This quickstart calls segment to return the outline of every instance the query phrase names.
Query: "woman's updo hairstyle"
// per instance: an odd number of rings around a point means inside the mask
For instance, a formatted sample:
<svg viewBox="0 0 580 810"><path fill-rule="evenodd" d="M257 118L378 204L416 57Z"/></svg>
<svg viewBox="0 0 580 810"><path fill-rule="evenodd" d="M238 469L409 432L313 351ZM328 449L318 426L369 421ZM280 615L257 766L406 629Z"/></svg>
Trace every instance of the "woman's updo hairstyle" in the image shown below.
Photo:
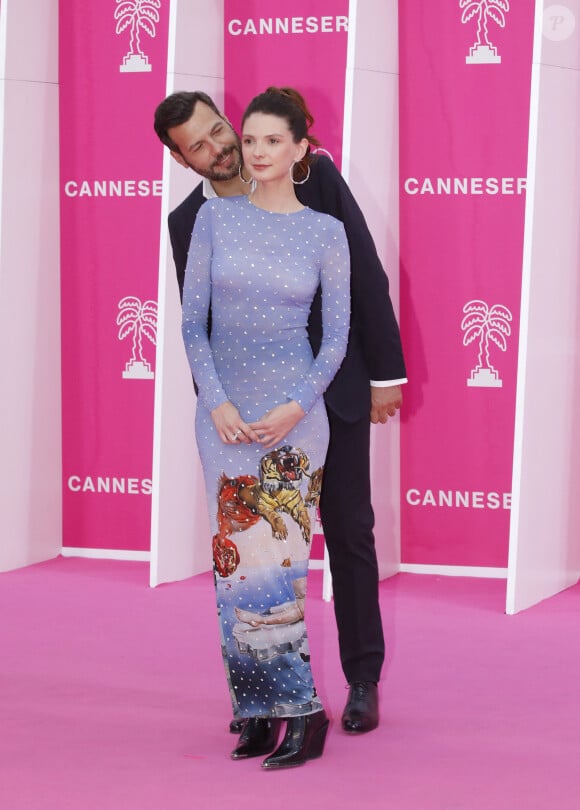
<svg viewBox="0 0 580 810"><path fill-rule="evenodd" d="M315 120L310 112L302 95L295 89L288 87L277 87L271 86L264 92L255 97L249 104L242 117L242 129L248 117L255 113L259 113L276 116L285 120L292 134L295 144L306 138L309 143L304 158L294 166L294 180L300 181L307 177L309 164L310 146L320 146L320 142L308 132Z"/></svg>

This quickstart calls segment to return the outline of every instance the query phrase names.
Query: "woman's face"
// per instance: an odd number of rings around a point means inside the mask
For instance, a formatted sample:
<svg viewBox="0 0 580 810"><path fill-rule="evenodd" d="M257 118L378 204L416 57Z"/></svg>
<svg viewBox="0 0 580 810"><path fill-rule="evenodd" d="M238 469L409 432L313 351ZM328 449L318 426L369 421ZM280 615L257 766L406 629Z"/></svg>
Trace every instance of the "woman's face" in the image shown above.
<svg viewBox="0 0 580 810"><path fill-rule="evenodd" d="M254 179L259 182L268 182L281 179L289 176L289 171L294 162L300 160L305 154L308 143L306 139L296 143L285 119L274 115L259 113L253 113L244 121L242 137L242 148L244 164Z"/></svg>

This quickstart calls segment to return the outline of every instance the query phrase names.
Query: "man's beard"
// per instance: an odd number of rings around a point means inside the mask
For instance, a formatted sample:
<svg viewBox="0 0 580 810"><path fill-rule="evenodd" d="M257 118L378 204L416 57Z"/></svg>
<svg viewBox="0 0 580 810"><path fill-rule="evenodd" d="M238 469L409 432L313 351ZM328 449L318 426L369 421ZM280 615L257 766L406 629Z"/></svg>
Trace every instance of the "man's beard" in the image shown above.
<svg viewBox="0 0 580 810"><path fill-rule="evenodd" d="M203 175L205 177L211 181L225 181L230 180L237 176L241 165L240 150L236 144L232 144L231 146L224 149L214 161ZM221 162L227 159L234 152L234 161L231 166L221 168Z"/></svg>

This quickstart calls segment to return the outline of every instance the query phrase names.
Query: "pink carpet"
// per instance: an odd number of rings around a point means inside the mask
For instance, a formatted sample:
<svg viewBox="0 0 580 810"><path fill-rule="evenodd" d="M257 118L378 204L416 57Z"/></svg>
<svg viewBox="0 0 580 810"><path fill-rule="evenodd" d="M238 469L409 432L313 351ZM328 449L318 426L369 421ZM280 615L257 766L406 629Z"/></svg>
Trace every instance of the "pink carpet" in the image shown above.
<svg viewBox="0 0 580 810"><path fill-rule="evenodd" d="M147 564L88 560L59 559L0 576L0 807L5 810L251 810L306 807L400 810L576 810L580 807L580 648L578 629L580 586L569 590L516 617L504 616L505 582L401 575L381 585L381 599L390 658L381 684L382 724L375 733L351 738L340 731L340 717L346 694L339 665L332 607L320 600L321 578L315 571L310 580L309 622L315 677L333 722L323 758L298 769L274 773L262 772L259 759L233 763L228 756L235 740L226 731L230 713L220 659L211 577L206 575L153 590L147 586Z"/></svg>

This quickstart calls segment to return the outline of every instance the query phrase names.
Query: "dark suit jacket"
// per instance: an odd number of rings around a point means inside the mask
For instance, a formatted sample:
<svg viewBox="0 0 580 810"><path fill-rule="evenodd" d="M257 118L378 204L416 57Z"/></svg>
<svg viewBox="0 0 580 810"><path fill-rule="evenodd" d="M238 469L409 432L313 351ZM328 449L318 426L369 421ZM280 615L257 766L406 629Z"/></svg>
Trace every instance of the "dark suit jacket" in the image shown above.
<svg viewBox="0 0 580 810"><path fill-rule="evenodd" d="M406 377L406 373L398 327L389 294L388 280L377 254L373 240L360 209L343 178L330 159L323 155L312 157L310 178L302 185L296 185L296 193L301 202L315 210L332 215L343 222L349 244L351 260L351 326L346 357L325 395L326 405L345 421L354 422L370 413L370 380L394 380ZM205 200L200 183L189 196L170 214L168 219L170 236L180 292L182 297L188 249L197 212ZM309 322L309 336L315 355L319 349L322 335L321 296L320 288L313 302Z"/></svg>

